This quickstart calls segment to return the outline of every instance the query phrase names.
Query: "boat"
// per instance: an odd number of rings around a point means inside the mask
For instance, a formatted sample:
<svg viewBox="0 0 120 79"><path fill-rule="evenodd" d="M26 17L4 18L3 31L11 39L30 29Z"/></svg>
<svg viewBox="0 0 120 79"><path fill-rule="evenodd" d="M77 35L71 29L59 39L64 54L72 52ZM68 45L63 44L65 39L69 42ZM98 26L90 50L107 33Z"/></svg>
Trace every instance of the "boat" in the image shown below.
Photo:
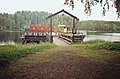
<svg viewBox="0 0 120 79"><path fill-rule="evenodd" d="M77 32L77 29L72 30L74 29L73 28L69 26L63 25L58 25L57 27L57 31L60 39L61 38L64 39L70 42L74 42L83 41L83 40L85 37L85 35L81 32Z"/></svg>
<svg viewBox="0 0 120 79"><path fill-rule="evenodd" d="M34 42L37 43L48 41L50 40L50 34L49 36L50 28L49 26L36 26L32 25L24 29L24 34L20 37L22 41L22 44L27 43L33 42L32 43ZM52 33L54 30L54 28L52 28Z"/></svg>

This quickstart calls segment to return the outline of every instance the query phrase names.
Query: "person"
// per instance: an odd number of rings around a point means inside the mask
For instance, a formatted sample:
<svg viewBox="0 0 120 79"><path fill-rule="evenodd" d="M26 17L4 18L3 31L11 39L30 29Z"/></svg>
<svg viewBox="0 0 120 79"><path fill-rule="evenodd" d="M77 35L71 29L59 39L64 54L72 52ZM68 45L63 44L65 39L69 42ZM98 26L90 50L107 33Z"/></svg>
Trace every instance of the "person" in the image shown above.
<svg viewBox="0 0 120 79"><path fill-rule="evenodd" d="M64 28L64 32L67 32L67 28L65 26Z"/></svg>

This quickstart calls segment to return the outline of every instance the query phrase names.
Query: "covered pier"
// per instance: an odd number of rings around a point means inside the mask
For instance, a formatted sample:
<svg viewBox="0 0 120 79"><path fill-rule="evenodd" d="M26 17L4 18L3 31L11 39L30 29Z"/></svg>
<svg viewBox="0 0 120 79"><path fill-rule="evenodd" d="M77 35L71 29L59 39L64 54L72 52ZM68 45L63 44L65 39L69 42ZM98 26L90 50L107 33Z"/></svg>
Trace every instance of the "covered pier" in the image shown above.
<svg viewBox="0 0 120 79"><path fill-rule="evenodd" d="M63 12L64 13L68 15L73 18L73 24L72 22L73 26L69 29L71 29L71 32L67 32L67 29L66 32L60 31L62 32L58 31L60 32L59 37L60 38L61 38L70 42L74 42L83 40L85 36L86 35L80 35L76 34L76 30L77 30L75 26L77 25L75 25L77 20L78 22L79 20L80 19L70 13L66 11L63 9L47 17L47 19L50 19L50 28L51 32L50 33L50 38L51 36L50 42L53 42L52 39L53 41L52 36L53 36L52 33L52 18L57 15ZM63 26L64 27L66 28L66 27L69 28L66 26L67 27ZM67 34L66 35L66 33L67 33Z"/></svg>

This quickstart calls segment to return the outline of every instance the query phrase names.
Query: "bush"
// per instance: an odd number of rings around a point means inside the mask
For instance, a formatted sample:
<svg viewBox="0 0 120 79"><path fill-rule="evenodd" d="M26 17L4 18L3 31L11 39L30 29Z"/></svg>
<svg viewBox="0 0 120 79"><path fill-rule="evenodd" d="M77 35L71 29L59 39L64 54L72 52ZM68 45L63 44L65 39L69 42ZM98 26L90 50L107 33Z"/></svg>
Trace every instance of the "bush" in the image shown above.
<svg viewBox="0 0 120 79"><path fill-rule="evenodd" d="M108 41L100 40L93 40L89 41L83 43L85 44L92 44L92 45L88 47L92 47L94 49L103 49L115 51L120 51L120 42L117 43Z"/></svg>
<svg viewBox="0 0 120 79"><path fill-rule="evenodd" d="M108 50L115 50L120 51L120 43L108 42L106 42L102 44L104 46L102 47Z"/></svg>

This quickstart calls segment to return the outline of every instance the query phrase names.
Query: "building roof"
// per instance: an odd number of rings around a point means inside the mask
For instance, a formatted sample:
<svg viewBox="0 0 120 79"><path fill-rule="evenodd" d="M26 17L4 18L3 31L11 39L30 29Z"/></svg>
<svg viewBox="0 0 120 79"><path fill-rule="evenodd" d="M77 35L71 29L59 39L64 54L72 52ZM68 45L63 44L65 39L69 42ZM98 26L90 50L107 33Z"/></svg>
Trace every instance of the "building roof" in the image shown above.
<svg viewBox="0 0 120 79"><path fill-rule="evenodd" d="M50 32L50 27L46 26L30 26L29 29L30 31L37 32ZM54 31L54 28L52 28L52 31Z"/></svg>
<svg viewBox="0 0 120 79"><path fill-rule="evenodd" d="M65 25L57 25L60 26L67 26Z"/></svg>
<svg viewBox="0 0 120 79"><path fill-rule="evenodd" d="M78 20L80 19L70 13L66 11L63 9L47 17L47 19L51 18L56 15L57 15L62 12L63 12L77 20Z"/></svg>

